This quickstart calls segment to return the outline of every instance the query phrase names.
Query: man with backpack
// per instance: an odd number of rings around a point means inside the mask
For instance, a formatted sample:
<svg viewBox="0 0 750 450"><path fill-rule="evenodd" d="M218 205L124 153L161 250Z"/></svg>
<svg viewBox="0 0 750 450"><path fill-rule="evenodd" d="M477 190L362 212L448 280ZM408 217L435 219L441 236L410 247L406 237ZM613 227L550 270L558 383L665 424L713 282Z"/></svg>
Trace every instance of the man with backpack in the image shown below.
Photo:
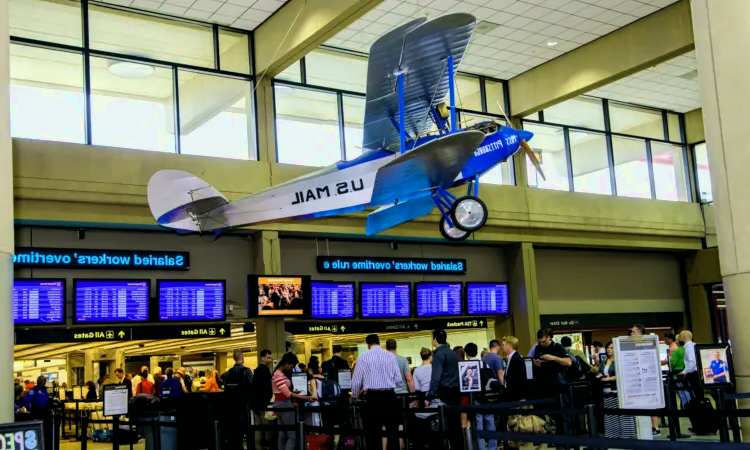
<svg viewBox="0 0 750 450"><path fill-rule="evenodd" d="M480 361L480 381L482 389L482 396L488 395L488 385L492 382L489 380L495 380L499 383L496 373L485 363L479 360L478 356L478 347L475 343L471 342L464 346L464 351L469 360L473 360ZM495 417L491 414L477 414L475 417L477 431L495 431ZM488 450L498 450L497 440L489 440L488 445ZM485 440L479 437L478 442L478 449L485 450ZM483 402L477 399L476 404L480 404ZM497 342L495 339L493 342Z"/></svg>
<svg viewBox="0 0 750 450"><path fill-rule="evenodd" d="M243 437L247 437L248 446L252 446L254 441L252 432L250 429L250 407L253 384L253 374L252 370L244 366L244 355L242 350L238 349L233 351L234 366L221 376L225 384L225 391L228 402L229 415L231 422L227 441L229 450L240 450L244 449L243 442Z"/></svg>
<svg viewBox="0 0 750 450"><path fill-rule="evenodd" d="M563 336L560 342L566 352L571 360L571 366L566 369L566 378L568 382L574 382L579 380L588 373L589 373L591 369L590 365L586 363L585 358L586 360L585 354L581 351L572 348L572 339L568 336Z"/></svg>
<svg viewBox="0 0 750 450"><path fill-rule="evenodd" d="M331 359L326 361L322 364L322 372L325 377L330 380L339 381L338 376L339 371L344 370L350 370L347 361L342 358L343 348L342 346L337 344L332 346L333 355Z"/></svg>

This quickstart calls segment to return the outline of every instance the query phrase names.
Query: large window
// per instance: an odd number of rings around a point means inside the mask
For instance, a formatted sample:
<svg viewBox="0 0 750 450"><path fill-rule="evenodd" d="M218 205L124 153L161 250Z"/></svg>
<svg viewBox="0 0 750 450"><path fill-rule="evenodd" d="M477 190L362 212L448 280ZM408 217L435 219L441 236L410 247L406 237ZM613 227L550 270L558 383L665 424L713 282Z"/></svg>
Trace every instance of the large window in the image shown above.
<svg viewBox="0 0 750 450"><path fill-rule="evenodd" d="M346 95L342 96L345 131L345 156L348 161L356 158L362 154L363 131L365 100L363 97L357 97Z"/></svg>
<svg viewBox="0 0 750 450"><path fill-rule="evenodd" d="M249 33L219 26L127 11L114 5L88 4L88 14L82 15L81 3L64 0L12 0L10 4L11 46L11 126L14 137L72 142L134 149L247 159L256 159Z"/></svg>
<svg viewBox="0 0 750 450"><path fill-rule="evenodd" d="M546 124L558 126L568 138L570 161L569 173L573 173L572 191L665 200L690 201L686 174L683 118L681 114L583 96L572 99L527 116L523 120L525 128ZM550 188L539 183L530 164L528 168L530 186ZM531 146L539 146L540 140L535 137ZM564 189L559 183L556 188ZM547 156L542 152L543 160Z"/></svg>
<svg viewBox="0 0 750 450"><path fill-rule="evenodd" d="M523 129L534 133L533 139L529 142L545 174L546 180L542 179L532 162L524 155L527 168L529 186L557 190L569 190L568 163L567 165L568 156L565 145L564 129L560 127L529 124L525 124Z"/></svg>
<svg viewBox="0 0 750 450"><path fill-rule="evenodd" d="M278 159L279 163L313 166L326 166L341 160L342 156L338 117L337 95L333 93L297 87L275 84L276 108L276 132Z"/></svg>
<svg viewBox="0 0 750 450"><path fill-rule="evenodd" d="M699 198L701 203L709 203L713 202L712 189L706 143L704 142L694 146L694 155L696 171L697 185L699 193Z"/></svg>
<svg viewBox="0 0 750 450"><path fill-rule="evenodd" d="M361 57L328 50L315 50L304 57L307 84L334 88L341 90L355 92L365 92L367 76L367 59Z"/></svg>

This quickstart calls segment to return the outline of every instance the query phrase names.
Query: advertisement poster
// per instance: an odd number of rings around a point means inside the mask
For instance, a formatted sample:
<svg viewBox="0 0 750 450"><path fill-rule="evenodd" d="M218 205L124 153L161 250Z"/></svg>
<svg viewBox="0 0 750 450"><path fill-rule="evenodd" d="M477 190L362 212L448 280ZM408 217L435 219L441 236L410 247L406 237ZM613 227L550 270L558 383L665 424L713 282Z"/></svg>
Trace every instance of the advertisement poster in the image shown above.
<svg viewBox="0 0 750 450"><path fill-rule="evenodd" d="M554 337L554 341L558 343L562 343L562 338L568 336L571 340L572 344L571 349L580 351L585 353L585 349L583 341L583 333L563 333L559 334L555 333Z"/></svg>
<svg viewBox="0 0 750 450"><path fill-rule="evenodd" d="M730 347L728 344L703 344L701 345L696 345L696 354L699 367L699 371L704 387L708 388L715 387L724 387L733 385L733 372Z"/></svg>
<svg viewBox="0 0 750 450"><path fill-rule="evenodd" d="M618 393L619 407L623 409L654 409L663 408L665 404L661 373L661 366L658 337L654 335L638 336L622 337L614 339L615 347L615 358L618 375L616 379Z"/></svg>

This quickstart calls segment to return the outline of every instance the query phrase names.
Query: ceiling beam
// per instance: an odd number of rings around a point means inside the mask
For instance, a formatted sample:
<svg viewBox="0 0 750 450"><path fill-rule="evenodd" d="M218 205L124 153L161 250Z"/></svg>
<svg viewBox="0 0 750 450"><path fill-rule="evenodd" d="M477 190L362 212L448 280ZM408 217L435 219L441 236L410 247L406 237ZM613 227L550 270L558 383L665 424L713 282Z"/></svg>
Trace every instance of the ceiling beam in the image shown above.
<svg viewBox="0 0 750 450"><path fill-rule="evenodd" d="M254 30L254 38L255 70L256 76L273 77L278 74L342 30L383 1L381 0L290 0L267 20Z"/></svg>
<svg viewBox="0 0 750 450"><path fill-rule="evenodd" d="M695 49L689 0L681 0L673 4L587 44L511 79L509 85L512 115L522 117L590 91Z"/></svg>

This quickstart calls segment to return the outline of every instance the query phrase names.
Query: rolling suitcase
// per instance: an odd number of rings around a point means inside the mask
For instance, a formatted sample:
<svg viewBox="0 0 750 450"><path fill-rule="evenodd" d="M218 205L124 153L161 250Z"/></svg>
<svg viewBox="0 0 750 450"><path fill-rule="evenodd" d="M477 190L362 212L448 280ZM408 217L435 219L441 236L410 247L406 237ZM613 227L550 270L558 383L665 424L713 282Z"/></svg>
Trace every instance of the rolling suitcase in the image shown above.
<svg viewBox="0 0 750 450"><path fill-rule="evenodd" d="M689 417L692 427L691 431L696 434L701 435L706 435L715 434L719 428L719 418L715 413L714 409L708 398L694 398L686 405L685 409L689 412Z"/></svg>

